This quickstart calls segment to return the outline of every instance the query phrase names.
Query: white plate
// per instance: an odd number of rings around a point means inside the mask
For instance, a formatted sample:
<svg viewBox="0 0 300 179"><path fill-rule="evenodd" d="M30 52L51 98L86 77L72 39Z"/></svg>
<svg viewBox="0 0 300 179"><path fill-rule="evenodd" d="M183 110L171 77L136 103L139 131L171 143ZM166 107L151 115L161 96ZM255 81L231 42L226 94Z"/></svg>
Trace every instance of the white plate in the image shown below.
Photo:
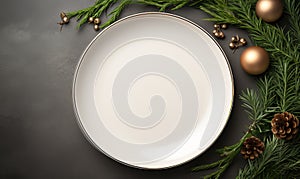
<svg viewBox="0 0 300 179"><path fill-rule="evenodd" d="M73 90L74 107L81 128L88 140L98 149L110 157L122 163L139 168L156 169L172 167L188 161L203 153L219 136L229 117L233 100L233 80L231 70L224 52L207 32L192 22L179 16L166 13L141 13L121 19L104 30L89 44L81 58L75 74Z"/></svg>

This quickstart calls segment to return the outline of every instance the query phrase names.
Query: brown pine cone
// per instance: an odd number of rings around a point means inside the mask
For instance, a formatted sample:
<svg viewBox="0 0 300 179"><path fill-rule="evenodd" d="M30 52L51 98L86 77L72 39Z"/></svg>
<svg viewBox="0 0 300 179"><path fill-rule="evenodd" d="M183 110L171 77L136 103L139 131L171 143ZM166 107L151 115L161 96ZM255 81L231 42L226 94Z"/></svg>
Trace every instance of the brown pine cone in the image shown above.
<svg viewBox="0 0 300 179"><path fill-rule="evenodd" d="M279 113L274 115L274 117L271 122L272 130L273 133L277 138L289 140L293 138L298 133L299 127L299 121L297 117L292 114L288 112L283 112L285 113Z"/></svg>
<svg viewBox="0 0 300 179"><path fill-rule="evenodd" d="M241 149L241 154L243 155L244 159L249 159L254 160L254 159L259 157L260 154L262 154L265 148L264 143L258 138L254 136L250 136L252 137L247 138L244 142Z"/></svg>

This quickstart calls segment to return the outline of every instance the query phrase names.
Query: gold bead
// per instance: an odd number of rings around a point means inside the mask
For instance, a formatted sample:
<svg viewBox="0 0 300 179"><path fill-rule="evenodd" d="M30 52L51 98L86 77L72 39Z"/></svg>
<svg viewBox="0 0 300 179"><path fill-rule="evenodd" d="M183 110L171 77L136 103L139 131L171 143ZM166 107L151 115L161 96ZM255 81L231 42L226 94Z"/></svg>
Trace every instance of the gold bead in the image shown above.
<svg viewBox="0 0 300 179"><path fill-rule="evenodd" d="M65 24L69 23L69 18L66 16L62 18L63 23Z"/></svg>
<svg viewBox="0 0 300 179"><path fill-rule="evenodd" d="M235 49L236 47L234 43L232 41L229 45L229 46L231 49Z"/></svg>
<svg viewBox="0 0 300 179"><path fill-rule="evenodd" d="M237 42L238 40L237 36L233 36L231 39L231 42Z"/></svg>
<svg viewBox="0 0 300 179"><path fill-rule="evenodd" d="M221 24L221 28L224 29L228 28L227 27L227 24Z"/></svg>
<svg viewBox="0 0 300 179"><path fill-rule="evenodd" d="M219 32L219 38L224 38L225 36L223 32Z"/></svg>
<svg viewBox="0 0 300 179"><path fill-rule="evenodd" d="M97 24L94 25L94 30L96 31L100 30L100 26Z"/></svg>
<svg viewBox="0 0 300 179"><path fill-rule="evenodd" d="M220 28L220 25L218 24L214 24L214 28Z"/></svg>
<svg viewBox="0 0 300 179"><path fill-rule="evenodd" d="M218 32L215 28L212 32L214 34Z"/></svg>
<svg viewBox="0 0 300 179"><path fill-rule="evenodd" d="M214 34L217 38L218 37L220 36L219 32L215 32Z"/></svg>
<svg viewBox="0 0 300 179"><path fill-rule="evenodd" d="M101 22L100 17L99 19L98 17L94 19L94 24L99 25Z"/></svg>
<svg viewBox="0 0 300 179"><path fill-rule="evenodd" d="M247 44L247 43L246 39L242 38L238 41L243 45L243 46Z"/></svg>
<svg viewBox="0 0 300 179"><path fill-rule="evenodd" d="M89 17L88 21L89 23L93 23L94 22L94 18L93 17Z"/></svg>
<svg viewBox="0 0 300 179"><path fill-rule="evenodd" d="M63 18L67 16L64 12L62 12L61 11L60 16L63 21Z"/></svg>

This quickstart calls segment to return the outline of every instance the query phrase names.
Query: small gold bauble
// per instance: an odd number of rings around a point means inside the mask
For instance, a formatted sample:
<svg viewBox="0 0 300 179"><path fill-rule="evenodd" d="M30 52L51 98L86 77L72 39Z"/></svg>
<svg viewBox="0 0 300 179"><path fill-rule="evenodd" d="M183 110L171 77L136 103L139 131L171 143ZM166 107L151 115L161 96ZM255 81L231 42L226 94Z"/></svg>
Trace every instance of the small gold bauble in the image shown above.
<svg viewBox="0 0 300 179"><path fill-rule="evenodd" d="M247 43L246 39L242 38L241 37L239 41L242 45L246 45Z"/></svg>
<svg viewBox="0 0 300 179"><path fill-rule="evenodd" d="M66 13L62 12L61 11L60 16L63 21L63 18L67 16Z"/></svg>
<svg viewBox="0 0 300 179"><path fill-rule="evenodd" d="M269 22L274 22L276 21L282 16L283 12L283 4L281 0L258 0L256 4L256 12L257 16L263 19L264 21Z"/></svg>
<svg viewBox="0 0 300 179"><path fill-rule="evenodd" d="M267 69L269 65L270 62L268 53L262 48L257 46L251 46L253 47L249 47L245 50L243 52L241 55L240 60L241 65L244 70L248 73L252 75L258 75L264 73Z"/></svg>
<svg viewBox="0 0 300 179"><path fill-rule="evenodd" d="M219 38L224 38L225 36L223 32L219 32Z"/></svg>
<svg viewBox="0 0 300 179"><path fill-rule="evenodd" d="M231 39L231 42L237 42L238 40L237 36L233 36Z"/></svg>
<svg viewBox="0 0 300 179"><path fill-rule="evenodd" d="M220 37L220 33L219 32L215 32L214 34L216 37Z"/></svg>
<svg viewBox="0 0 300 179"><path fill-rule="evenodd" d="M88 19L88 23L93 23L94 22L94 18L93 17L89 17Z"/></svg>
<svg viewBox="0 0 300 179"><path fill-rule="evenodd" d="M214 28L220 28L220 25L218 24L214 24Z"/></svg>
<svg viewBox="0 0 300 179"><path fill-rule="evenodd" d="M62 20L64 24L68 24L69 22L69 18L66 16L62 18Z"/></svg>
<svg viewBox="0 0 300 179"><path fill-rule="evenodd" d="M97 24L94 25L94 30L96 31L100 30L100 26Z"/></svg>
<svg viewBox="0 0 300 179"><path fill-rule="evenodd" d="M221 24L221 28L224 29L228 28L227 27L227 24Z"/></svg>
<svg viewBox="0 0 300 179"><path fill-rule="evenodd" d="M229 46L231 49L235 49L236 47L234 43L232 41L229 45Z"/></svg>
<svg viewBox="0 0 300 179"><path fill-rule="evenodd" d="M94 19L94 24L99 25L101 22L100 17L99 19L98 17Z"/></svg>

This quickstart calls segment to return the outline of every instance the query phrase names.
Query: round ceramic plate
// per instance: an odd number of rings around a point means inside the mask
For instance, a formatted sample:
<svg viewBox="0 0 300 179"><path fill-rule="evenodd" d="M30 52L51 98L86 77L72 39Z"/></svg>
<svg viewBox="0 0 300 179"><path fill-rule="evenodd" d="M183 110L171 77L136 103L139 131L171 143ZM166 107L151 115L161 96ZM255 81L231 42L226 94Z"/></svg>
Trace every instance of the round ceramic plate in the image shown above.
<svg viewBox="0 0 300 179"><path fill-rule="evenodd" d="M105 29L89 44L81 58L75 74L73 93L75 111L81 128L87 138L95 147L108 156L120 162L134 167L152 169L168 168L189 161L202 153L215 141L222 131L229 117L233 100L233 80L231 70L224 52L207 32L192 22L179 16L166 13L141 13L121 19Z"/></svg>

